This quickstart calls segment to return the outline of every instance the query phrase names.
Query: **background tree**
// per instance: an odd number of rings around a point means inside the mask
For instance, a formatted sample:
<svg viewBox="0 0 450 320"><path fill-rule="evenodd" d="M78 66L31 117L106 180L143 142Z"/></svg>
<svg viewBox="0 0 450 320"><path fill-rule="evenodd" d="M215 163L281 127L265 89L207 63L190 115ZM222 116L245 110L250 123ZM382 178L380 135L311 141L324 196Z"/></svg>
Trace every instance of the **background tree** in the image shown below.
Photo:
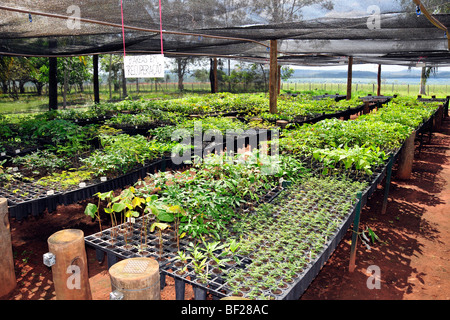
<svg viewBox="0 0 450 320"><path fill-rule="evenodd" d="M189 69L189 65L194 63L194 59L190 57L182 57L178 58L175 58L174 63L174 67L172 71L173 72L177 74L178 82L178 89L180 92L184 90L184 77L190 72Z"/></svg>
<svg viewBox="0 0 450 320"><path fill-rule="evenodd" d="M101 70L108 74L108 81L110 96L110 100L112 97L112 85L114 92L119 92L121 85L121 74L123 66L123 55L107 55L102 55L100 59L100 66Z"/></svg>
<svg viewBox="0 0 450 320"><path fill-rule="evenodd" d="M205 69L196 69L196 70L192 72L192 76L198 81L201 82L205 82L209 81L209 71Z"/></svg>
<svg viewBox="0 0 450 320"><path fill-rule="evenodd" d="M422 67L421 73L421 77L420 88L419 94L424 95L426 95L426 84L431 75L436 75L438 68L436 67Z"/></svg>

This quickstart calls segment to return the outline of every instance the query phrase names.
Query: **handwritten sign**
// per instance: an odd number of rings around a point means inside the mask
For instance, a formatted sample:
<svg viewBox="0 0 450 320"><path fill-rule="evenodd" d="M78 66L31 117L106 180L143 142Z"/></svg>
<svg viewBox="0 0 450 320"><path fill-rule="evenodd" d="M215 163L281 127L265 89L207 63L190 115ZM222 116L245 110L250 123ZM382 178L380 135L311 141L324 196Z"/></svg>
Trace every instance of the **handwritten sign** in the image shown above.
<svg viewBox="0 0 450 320"><path fill-rule="evenodd" d="M125 56L124 60L125 78L164 78L164 55L141 55L139 56Z"/></svg>

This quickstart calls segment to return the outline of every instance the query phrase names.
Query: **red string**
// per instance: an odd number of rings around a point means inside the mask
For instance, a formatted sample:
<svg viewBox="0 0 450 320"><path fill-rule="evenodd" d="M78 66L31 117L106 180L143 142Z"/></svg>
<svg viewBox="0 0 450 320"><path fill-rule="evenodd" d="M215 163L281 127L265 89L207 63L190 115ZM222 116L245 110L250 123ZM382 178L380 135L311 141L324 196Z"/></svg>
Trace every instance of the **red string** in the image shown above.
<svg viewBox="0 0 450 320"><path fill-rule="evenodd" d="M123 1L121 0L121 12L122 24L122 28L123 42L124 56L126 56L125 43L125 35L124 20L123 5Z"/></svg>
<svg viewBox="0 0 450 320"><path fill-rule="evenodd" d="M159 0L159 7L160 23L160 30L161 46L161 52L162 56L164 54L163 45L163 37L162 20L162 13L161 4L161 0Z"/></svg>

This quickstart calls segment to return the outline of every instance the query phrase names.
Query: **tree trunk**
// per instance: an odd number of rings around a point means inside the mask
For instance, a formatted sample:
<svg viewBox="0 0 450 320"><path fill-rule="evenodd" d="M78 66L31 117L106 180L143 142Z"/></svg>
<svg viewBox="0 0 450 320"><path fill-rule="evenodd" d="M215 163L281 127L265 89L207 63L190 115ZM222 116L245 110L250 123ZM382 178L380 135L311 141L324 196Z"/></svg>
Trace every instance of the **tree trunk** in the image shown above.
<svg viewBox="0 0 450 320"><path fill-rule="evenodd" d="M19 80L19 92L20 94L24 94L25 92L25 85L27 81L23 80Z"/></svg>
<svg viewBox="0 0 450 320"><path fill-rule="evenodd" d="M7 82L3 82L2 85L2 90L3 94L8 94L8 84Z"/></svg>
<svg viewBox="0 0 450 320"><path fill-rule="evenodd" d="M43 95L42 94L42 90L44 86L44 83L43 83L36 81L37 82L33 82L36 88L37 94L39 96Z"/></svg>
<svg viewBox="0 0 450 320"><path fill-rule="evenodd" d="M419 94L424 95L426 95L426 84L427 80L426 71L426 67L422 67L421 79L420 86L420 90Z"/></svg>
<svg viewBox="0 0 450 320"><path fill-rule="evenodd" d="M177 62L177 66L178 84L178 89L179 91L183 91L184 90L184 86L183 81L184 74L182 66L182 62L183 61L179 60Z"/></svg>

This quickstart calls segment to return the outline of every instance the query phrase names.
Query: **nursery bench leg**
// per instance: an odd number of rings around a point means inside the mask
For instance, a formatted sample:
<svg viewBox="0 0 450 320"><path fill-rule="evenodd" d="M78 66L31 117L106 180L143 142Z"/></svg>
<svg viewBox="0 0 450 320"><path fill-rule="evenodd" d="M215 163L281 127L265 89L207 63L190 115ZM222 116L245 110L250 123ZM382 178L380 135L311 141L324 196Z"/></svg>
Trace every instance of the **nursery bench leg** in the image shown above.
<svg viewBox="0 0 450 320"><path fill-rule="evenodd" d="M360 219L361 207L361 203L362 193L358 192L357 196L358 200L353 225L353 229L351 246L350 259L349 268L349 272L353 272L355 268L356 254L356 248L358 237L359 223Z"/></svg>
<svg viewBox="0 0 450 320"><path fill-rule="evenodd" d="M116 262L117 264L117 257L113 254L108 252L107 255L107 260L108 268L112 267Z"/></svg>
<svg viewBox="0 0 450 320"><path fill-rule="evenodd" d="M96 258L97 260L100 264L103 263L105 255L106 254L102 251L98 249L96 249Z"/></svg>
<svg viewBox="0 0 450 320"><path fill-rule="evenodd" d="M176 299L177 300L184 300L185 298L185 285L184 281L183 281L179 279L175 278Z"/></svg>
<svg viewBox="0 0 450 320"><path fill-rule="evenodd" d="M389 191L391 178L392 172L393 162L394 162L392 157L391 157L388 164L387 169L385 186L383 203L381 213L384 214L386 213L388 198Z"/></svg>

